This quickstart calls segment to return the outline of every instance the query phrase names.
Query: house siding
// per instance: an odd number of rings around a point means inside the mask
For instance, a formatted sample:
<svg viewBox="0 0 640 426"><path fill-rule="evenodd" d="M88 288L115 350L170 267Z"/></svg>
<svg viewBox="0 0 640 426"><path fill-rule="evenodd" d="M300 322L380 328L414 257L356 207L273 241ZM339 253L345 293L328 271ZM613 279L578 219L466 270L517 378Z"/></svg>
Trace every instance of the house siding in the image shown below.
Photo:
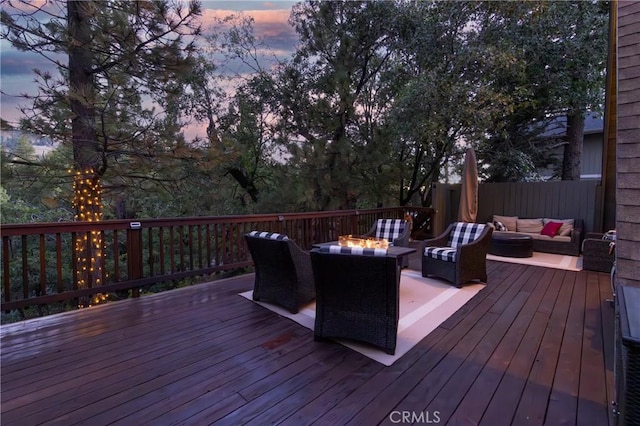
<svg viewBox="0 0 640 426"><path fill-rule="evenodd" d="M581 179L600 179L602 172L602 157L603 141L602 143L603 136L601 132L597 134L590 134L584 136L583 152L581 160Z"/></svg>
<svg viewBox="0 0 640 426"><path fill-rule="evenodd" d="M618 240L616 248L616 258L618 283L640 287L640 170L640 102L640 42L640 1L619 1L617 7L617 60L618 89L617 98L617 161L616 180L617 184L616 195L616 226L618 233Z"/></svg>

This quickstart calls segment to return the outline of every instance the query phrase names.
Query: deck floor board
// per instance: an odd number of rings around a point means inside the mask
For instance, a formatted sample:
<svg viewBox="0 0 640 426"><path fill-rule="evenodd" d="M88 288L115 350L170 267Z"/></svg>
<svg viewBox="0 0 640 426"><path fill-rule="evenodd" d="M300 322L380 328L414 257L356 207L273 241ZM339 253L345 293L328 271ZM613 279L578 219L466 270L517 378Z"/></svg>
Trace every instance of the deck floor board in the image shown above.
<svg viewBox="0 0 640 426"><path fill-rule="evenodd" d="M508 263L488 261L488 286L389 368L334 342L314 342L313 332L237 295L252 288L254 275L248 274L68 313L0 327L0 419L3 424L85 424L89 425L240 424L395 424L403 413L414 414L413 422L428 421L452 425L503 424L612 424L610 402L613 397L613 311L608 274L585 271L568 271ZM417 255L410 258L410 268L419 270L420 261Z"/></svg>

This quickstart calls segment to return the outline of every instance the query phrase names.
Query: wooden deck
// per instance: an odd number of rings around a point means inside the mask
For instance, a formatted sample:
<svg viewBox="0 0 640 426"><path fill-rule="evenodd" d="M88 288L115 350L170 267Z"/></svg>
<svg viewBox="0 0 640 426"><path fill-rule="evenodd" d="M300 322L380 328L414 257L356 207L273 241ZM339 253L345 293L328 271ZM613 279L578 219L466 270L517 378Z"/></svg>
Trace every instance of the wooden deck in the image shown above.
<svg viewBox="0 0 640 426"><path fill-rule="evenodd" d="M486 288L390 368L338 344L313 341L313 332L237 295L252 288L253 274L1 327L1 421L3 425L74 424L98 425L245 424L327 425L420 423L425 424L482 425L612 425L610 418L613 383L613 309L606 300L611 297L608 274L584 271L575 272L489 261L489 282ZM417 257L411 259L411 268L419 266Z"/></svg>

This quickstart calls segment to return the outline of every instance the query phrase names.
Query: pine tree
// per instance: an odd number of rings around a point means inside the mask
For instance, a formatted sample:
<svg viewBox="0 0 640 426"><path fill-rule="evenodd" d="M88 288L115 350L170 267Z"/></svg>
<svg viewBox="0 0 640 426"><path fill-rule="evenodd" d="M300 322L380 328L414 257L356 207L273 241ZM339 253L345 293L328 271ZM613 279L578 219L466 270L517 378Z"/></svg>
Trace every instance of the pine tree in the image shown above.
<svg viewBox="0 0 640 426"><path fill-rule="evenodd" d="M181 2L157 1L84 1L34 3L27 1L7 2L1 13L3 37L19 50L38 53L56 65L58 75L36 69L39 94L32 98L31 106L24 109L23 129L72 147L73 159L73 197L76 221L98 221L102 219L103 178L109 178L108 171L115 164L128 166L131 171L142 161L163 150L166 141L177 137L175 122L166 119L177 117L168 99L183 88L175 86L176 76L189 71L195 49L195 38L201 33L196 19L201 12L199 2L191 1L185 8ZM100 283L102 244L99 232L79 236L76 242L78 281L79 287ZM154 103L154 107L145 106L145 102Z"/></svg>

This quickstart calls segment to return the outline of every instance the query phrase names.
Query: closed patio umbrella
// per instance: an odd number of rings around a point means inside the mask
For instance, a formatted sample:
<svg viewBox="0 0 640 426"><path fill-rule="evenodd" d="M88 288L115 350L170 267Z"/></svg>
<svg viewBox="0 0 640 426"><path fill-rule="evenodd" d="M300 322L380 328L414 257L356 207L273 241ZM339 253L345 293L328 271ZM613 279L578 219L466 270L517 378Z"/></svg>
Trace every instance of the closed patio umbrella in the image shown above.
<svg viewBox="0 0 640 426"><path fill-rule="evenodd" d="M476 155L474 149L470 147L466 150L462 179L461 194L459 208L458 220L464 222L475 223L477 218L478 204L478 175Z"/></svg>

